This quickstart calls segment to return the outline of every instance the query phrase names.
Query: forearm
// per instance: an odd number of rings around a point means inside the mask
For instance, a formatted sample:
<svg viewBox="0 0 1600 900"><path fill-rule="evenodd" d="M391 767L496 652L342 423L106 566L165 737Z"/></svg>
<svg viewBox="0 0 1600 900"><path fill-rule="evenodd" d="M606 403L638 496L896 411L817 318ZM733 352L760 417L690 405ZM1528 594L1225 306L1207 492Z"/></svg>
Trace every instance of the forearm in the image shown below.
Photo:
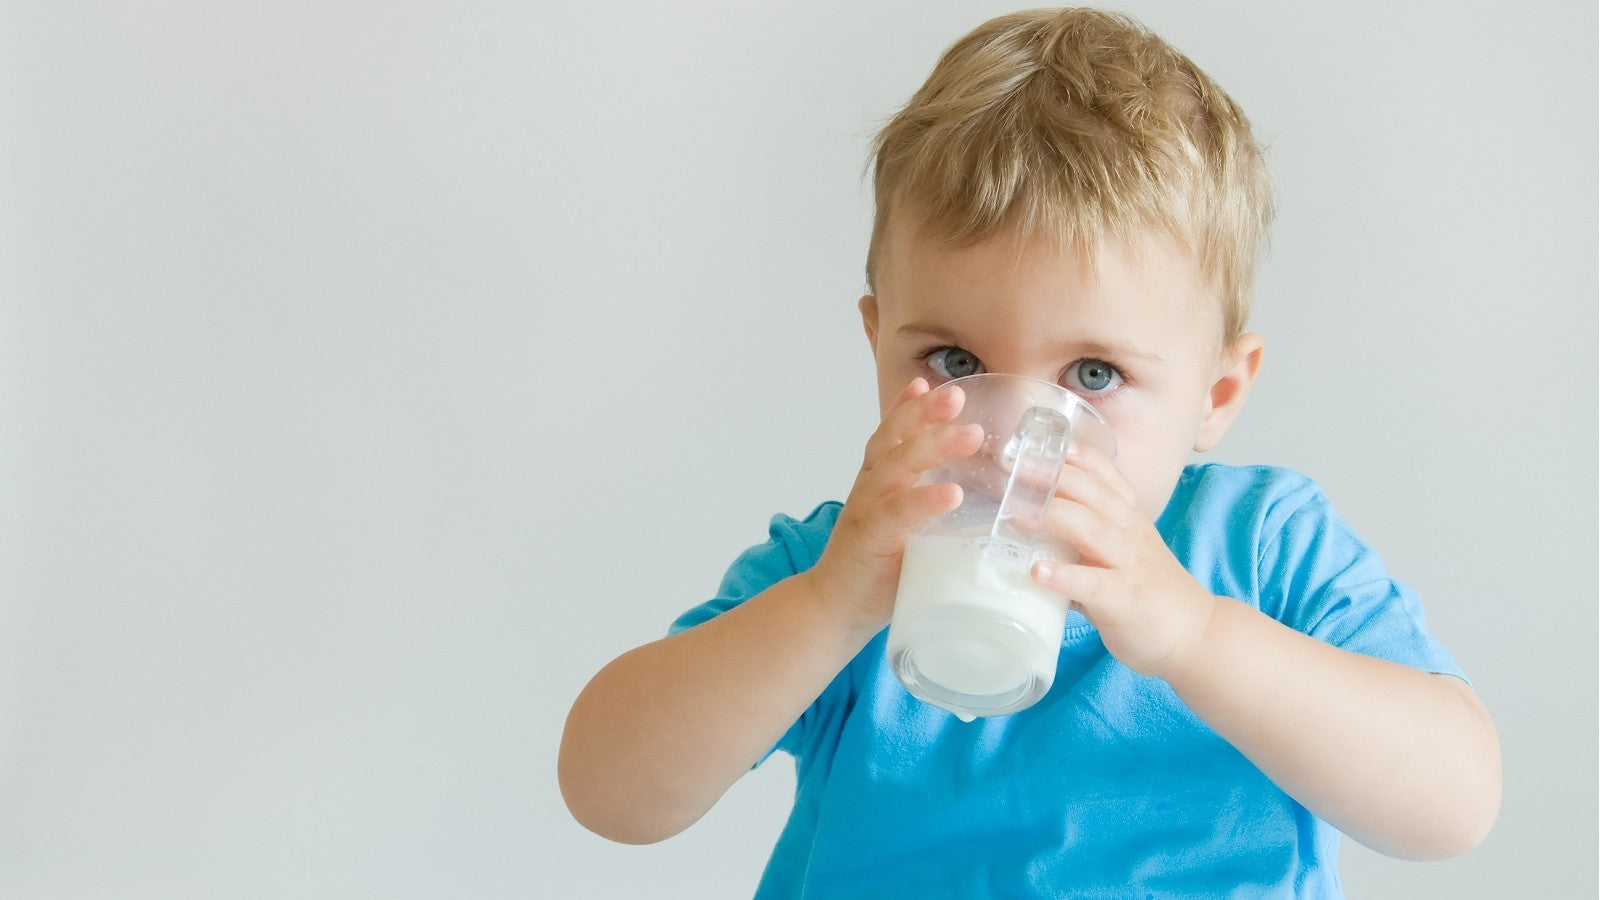
<svg viewBox="0 0 1600 900"><path fill-rule="evenodd" d="M1385 854L1403 858L1441 858L1467 851L1482 841L1498 812L1501 782L1499 746L1494 727L1481 703L1461 681L1342 650L1298 632L1237 601L1217 598L1203 636L1172 672L1161 673L1190 708L1300 803L1356 840Z"/></svg>
<svg viewBox="0 0 1600 900"><path fill-rule="evenodd" d="M570 810L581 823L605 837L629 843L648 843L672 836L696 821L762 756L872 636L829 613L806 575L797 575L695 628L627 652L600 671L579 695L567 719L558 763L560 786Z"/></svg>

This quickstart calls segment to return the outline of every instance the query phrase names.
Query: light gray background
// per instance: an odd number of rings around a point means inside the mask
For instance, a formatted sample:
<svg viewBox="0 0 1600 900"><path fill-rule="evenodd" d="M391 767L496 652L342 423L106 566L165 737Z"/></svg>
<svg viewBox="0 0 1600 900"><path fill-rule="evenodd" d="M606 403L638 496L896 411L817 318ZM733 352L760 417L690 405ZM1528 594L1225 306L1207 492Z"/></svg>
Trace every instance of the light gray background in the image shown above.
<svg viewBox="0 0 1600 900"><path fill-rule="evenodd" d="M1007 5L973 2L678 4L44 2L0 2L0 896L31 897L737 897L749 894L784 815L793 772L782 760L755 773L687 834L647 849L610 845L571 822L555 789L555 749L566 708L592 672L706 596L736 552L762 538L767 516L843 495L876 415L871 367L854 309L870 212L862 165L872 129L916 88L946 44ZM1206 68L1246 107L1267 142L1282 206L1254 320L1268 340L1267 364L1249 408L1215 459L1293 465L1319 478L1349 519L1424 596L1432 625L1472 676L1502 729L1507 790L1499 826L1479 851L1443 864L1396 863L1349 844L1343 870L1353 897L1593 897L1596 889L1596 14L1592 3L1150 3L1126 5Z"/></svg>

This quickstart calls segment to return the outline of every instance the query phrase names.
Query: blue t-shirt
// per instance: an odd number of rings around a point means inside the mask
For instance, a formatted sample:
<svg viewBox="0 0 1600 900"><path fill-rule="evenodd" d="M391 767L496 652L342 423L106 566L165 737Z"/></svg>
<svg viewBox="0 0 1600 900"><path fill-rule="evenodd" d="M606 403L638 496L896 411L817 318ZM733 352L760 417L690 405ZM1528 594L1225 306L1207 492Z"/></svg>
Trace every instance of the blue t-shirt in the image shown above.
<svg viewBox="0 0 1600 900"><path fill-rule="evenodd" d="M1109 655L1087 618L1070 613L1052 688L1036 705L1015 714L966 722L909 696L888 667L882 632L850 662L783 737L776 748L794 756L798 783L795 804L759 885L758 898L863 898L1340 896L1337 831L1290 798L1187 708L1164 681L1135 673ZM1289 626L1337 646L1428 671L1461 675L1454 661L1429 635L1416 594L1391 579L1373 551L1351 532L1313 481L1286 469L1213 465L1188 466L1156 526L1176 556L1210 592L1244 601ZM841 505L826 502L803 520L775 516L768 541L745 552L728 571L718 597L675 621L674 633L698 624L816 563L837 518Z"/></svg>

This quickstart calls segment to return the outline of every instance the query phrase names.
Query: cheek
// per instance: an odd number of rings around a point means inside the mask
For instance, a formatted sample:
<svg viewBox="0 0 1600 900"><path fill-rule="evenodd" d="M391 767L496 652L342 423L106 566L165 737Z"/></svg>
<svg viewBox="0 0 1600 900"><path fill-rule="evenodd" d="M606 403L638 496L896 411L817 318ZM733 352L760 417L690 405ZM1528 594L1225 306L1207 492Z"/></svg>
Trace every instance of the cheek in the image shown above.
<svg viewBox="0 0 1600 900"><path fill-rule="evenodd" d="M910 376L901 379L897 371L880 361L877 367L877 382L880 412L880 418L887 415L891 409L895 400L910 381Z"/></svg>
<svg viewBox="0 0 1600 900"><path fill-rule="evenodd" d="M1165 508L1176 482L1175 473L1164 466L1152 465L1147 461L1129 460L1123 470L1125 476L1134 490L1140 508L1151 521L1155 520Z"/></svg>
<svg viewBox="0 0 1600 900"><path fill-rule="evenodd" d="M1135 485L1141 511L1153 522L1159 518L1170 501L1179 476L1182 470L1181 466L1162 473L1160 477L1149 477L1144 483Z"/></svg>
<svg viewBox="0 0 1600 900"><path fill-rule="evenodd" d="M1156 519L1166 507L1178 478L1189 459L1189 446L1175 444L1172 433L1145 433L1129 428L1118 429L1114 421L1113 428L1118 444L1117 467L1134 490L1141 509L1152 520Z"/></svg>

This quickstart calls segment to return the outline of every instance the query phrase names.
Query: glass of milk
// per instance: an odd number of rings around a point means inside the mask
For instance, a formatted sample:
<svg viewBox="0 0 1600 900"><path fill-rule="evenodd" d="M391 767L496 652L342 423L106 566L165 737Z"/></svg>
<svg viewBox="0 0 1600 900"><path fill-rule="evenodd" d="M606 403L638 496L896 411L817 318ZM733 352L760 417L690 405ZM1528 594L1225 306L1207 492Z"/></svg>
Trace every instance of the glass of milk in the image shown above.
<svg viewBox="0 0 1600 900"><path fill-rule="evenodd" d="M1114 458L1115 444L1107 424L1091 406L1059 385L1018 375L987 373L953 379L935 390L963 389L965 402L955 424L979 423L985 440L974 456L949 461L924 473L921 483L953 482L963 487L963 501L957 509L927 523L907 541L886 647L893 671L911 694L962 719L1009 714L1033 705L1051 687L1067 612L1068 599L1038 587L1028 574L1035 560L1076 561L1074 552L1038 530L1070 445L1091 445Z"/></svg>

